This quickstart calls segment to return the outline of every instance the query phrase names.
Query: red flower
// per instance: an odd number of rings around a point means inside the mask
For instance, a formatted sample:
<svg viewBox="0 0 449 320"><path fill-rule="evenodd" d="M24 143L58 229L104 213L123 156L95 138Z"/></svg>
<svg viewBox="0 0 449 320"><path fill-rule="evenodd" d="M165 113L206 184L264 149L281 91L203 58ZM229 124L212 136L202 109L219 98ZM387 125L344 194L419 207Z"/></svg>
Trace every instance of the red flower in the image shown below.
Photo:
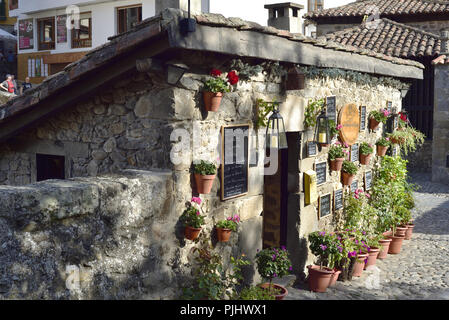
<svg viewBox="0 0 449 320"><path fill-rule="evenodd" d="M400 113L400 117L402 121L406 122L407 121L407 117L406 114L402 113Z"/></svg>
<svg viewBox="0 0 449 320"><path fill-rule="evenodd" d="M221 75L222 73L220 70L216 69L212 69L211 71L211 75L217 77Z"/></svg>
<svg viewBox="0 0 449 320"><path fill-rule="evenodd" d="M235 85L237 82L238 84L239 78L236 72L234 71L230 71L228 74L228 80L231 85Z"/></svg>

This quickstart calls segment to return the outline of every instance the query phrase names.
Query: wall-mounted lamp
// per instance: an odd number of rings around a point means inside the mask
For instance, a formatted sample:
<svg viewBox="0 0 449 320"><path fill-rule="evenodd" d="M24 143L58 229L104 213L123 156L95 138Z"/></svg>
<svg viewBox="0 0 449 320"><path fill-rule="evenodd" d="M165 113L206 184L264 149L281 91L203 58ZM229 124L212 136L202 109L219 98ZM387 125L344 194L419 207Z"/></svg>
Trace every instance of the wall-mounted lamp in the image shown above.
<svg viewBox="0 0 449 320"><path fill-rule="evenodd" d="M323 110L317 119L315 136L315 140L319 145L324 147L330 145L330 125L328 115L327 117L326 112L323 108Z"/></svg>
<svg viewBox="0 0 449 320"><path fill-rule="evenodd" d="M279 105L278 103L274 106L274 110L271 116L269 117L267 126L266 135L266 148L269 149L273 148L274 149L287 149L288 147L287 140L284 123L283 119L279 111Z"/></svg>
<svg viewBox="0 0 449 320"><path fill-rule="evenodd" d="M167 71L167 83L172 85L176 85L181 79L185 73L189 68L187 65L180 63L172 62L168 62L166 63Z"/></svg>
<svg viewBox="0 0 449 320"><path fill-rule="evenodd" d="M305 75L295 66L288 70L286 88L286 90L301 90L305 88Z"/></svg>
<svg viewBox="0 0 449 320"><path fill-rule="evenodd" d="M186 35L189 33L191 33L196 31L196 20L191 18L191 5L190 0L188 0L188 18L184 19L180 21L180 30L181 34Z"/></svg>

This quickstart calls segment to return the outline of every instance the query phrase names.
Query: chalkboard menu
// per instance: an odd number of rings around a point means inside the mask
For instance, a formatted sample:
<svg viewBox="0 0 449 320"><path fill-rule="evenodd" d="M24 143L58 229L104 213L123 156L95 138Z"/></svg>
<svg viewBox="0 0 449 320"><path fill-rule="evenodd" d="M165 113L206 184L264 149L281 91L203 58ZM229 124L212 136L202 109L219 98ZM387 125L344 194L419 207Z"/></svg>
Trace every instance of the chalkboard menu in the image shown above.
<svg viewBox="0 0 449 320"><path fill-rule="evenodd" d="M319 199L319 218L322 218L331 214L331 194L326 194L328 195L321 196Z"/></svg>
<svg viewBox="0 0 449 320"><path fill-rule="evenodd" d="M371 189L372 183L372 171L366 171L365 174L365 189L366 191Z"/></svg>
<svg viewBox="0 0 449 320"><path fill-rule="evenodd" d="M358 181L353 181L350 187L351 191L354 192L358 189Z"/></svg>
<svg viewBox="0 0 449 320"><path fill-rule="evenodd" d="M360 131L365 131L366 129L366 106L361 106L360 109Z"/></svg>
<svg viewBox="0 0 449 320"><path fill-rule="evenodd" d="M392 101L387 101L387 110L391 113L393 110L392 105Z"/></svg>
<svg viewBox="0 0 449 320"><path fill-rule="evenodd" d="M339 189L339 190L334 191L334 209L335 211L340 210L344 208L344 200L343 189Z"/></svg>
<svg viewBox="0 0 449 320"><path fill-rule="evenodd" d="M316 163L315 165L315 169L317 177L317 185L321 185L325 183L327 180L327 162L323 162L319 163Z"/></svg>
<svg viewBox="0 0 449 320"><path fill-rule="evenodd" d="M337 116L336 101L336 97L334 96L330 97L327 97L326 102L326 115L329 119L330 120L334 120L332 121L337 122Z"/></svg>
<svg viewBox="0 0 449 320"><path fill-rule="evenodd" d="M355 162L359 161L359 145L357 144L355 144L351 146L350 156L351 162Z"/></svg>
<svg viewBox="0 0 449 320"><path fill-rule="evenodd" d="M317 156L317 146L316 142L312 141L311 142L307 142L306 145L307 157Z"/></svg>
<svg viewBox="0 0 449 320"><path fill-rule="evenodd" d="M249 165L248 148L248 141L249 125L235 125L233 126L226 126L222 127L221 137L222 141L221 147L222 155L221 176L221 199L225 200L245 195L248 191L248 169Z"/></svg>

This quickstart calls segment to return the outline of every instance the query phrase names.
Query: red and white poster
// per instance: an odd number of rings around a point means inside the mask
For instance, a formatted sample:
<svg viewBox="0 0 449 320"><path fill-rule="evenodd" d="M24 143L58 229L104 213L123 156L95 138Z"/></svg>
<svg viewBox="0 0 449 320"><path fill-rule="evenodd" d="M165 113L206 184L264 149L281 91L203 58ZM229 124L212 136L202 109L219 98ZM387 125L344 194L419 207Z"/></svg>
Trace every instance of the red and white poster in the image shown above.
<svg viewBox="0 0 449 320"><path fill-rule="evenodd" d="M33 19L27 19L25 20L20 20L19 23L19 48L20 50L33 49L34 47L34 34Z"/></svg>

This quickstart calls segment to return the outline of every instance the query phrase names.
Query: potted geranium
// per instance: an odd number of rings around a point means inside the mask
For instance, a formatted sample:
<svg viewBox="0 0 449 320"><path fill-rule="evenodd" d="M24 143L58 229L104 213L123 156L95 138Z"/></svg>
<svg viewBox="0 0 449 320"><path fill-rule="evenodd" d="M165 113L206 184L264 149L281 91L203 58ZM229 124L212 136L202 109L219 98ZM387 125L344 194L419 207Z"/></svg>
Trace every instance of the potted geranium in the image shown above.
<svg viewBox="0 0 449 320"><path fill-rule="evenodd" d="M217 169L214 163L201 160L200 163L194 165L194 175L198 193L201 194L209 194L213 185L214 180L216 176Z"/></svg>
<svg viewBox="0 0 449 320"><path fill-rule="evenodd" d="M347 148L347 144L346 143L344 148L342 144L342 143L338 141L335 144L330 147L329 151L329 155L330 167L332 171L340 171L342 167L343 162L345 158L349 153L349 151L345 148Z"/></svg>
<svg viewBox="0 0 449 320"><path fill-rule="evenodd" d="M236 84L239 80L237 73L234 70L226 74L216 68L211 71L211 77L207 80L206 80L203 93L203 97L206 111L210 111L214 112L218 111L224 92L230 92L231 86Z"/></svg>
<svg viewBox="0 0 449 320"><path fill-rule="evenodd" d="M391 145L390 139L387 137L382 137L376 142L377 150L377 155L380 156L385 156L389 146Z"/></svg>
<svg viewBox="0 0 449 320"><path fill-rule="evenodd" d="M225 220L221 220L216 224L217 236L219 242L228 242L230 238L231 232L237 230L238 223L240 222L240 218L238 214L233 216L229 217Z"/></svg>
<svg viewBox="0 0 449 320"><path fill-rule="evenodd" d="M193 197L191 201L181 216L180 220L184 223L185 229L184 234L187 239L191 240L195 240L198 236L202 229L201 226L205 224L204 218L205 217L201 215L199 206L201 203L201 199L197 197Z"/></svg>
<svg viewBox="0 0 449 320"><path fill-rule="evenodd" d="M373 131L377 129L380 123L384 123L385 124L391 112L386 109L382 109L379 111L372 111L369 115L369 125L371 130Z"/></svg>
<svg viewBox="0 0 449 320"><path fill-rule="evenodd" d="M276 300L282 300L288 293L287 289L280 285L272 283L273 278L280 278L284 276L289 274L289 271L292 271L292 265L288 255L288 251L283 246L281 249L275 248L268 248L260 251L256 254L256 258L257 268L260 275L265 279L269 279L269 283L264 283L260 285L262 288L267 289L272 294L276 296Z"/></svg>
<svg viewBox="0 0 449 320"><path fill-rule="evenodd" d="M351 185L352 181L358 170L357 166L352 162L347 160L345 160L342 165L342 182L344 186L346 186Z"/></svg>
<svg viewBox="0 0 449 320"><path fill-rule="evenodd" d="M372 146L369 144L365 142L362 142L360 146L360 154L359 156L360 160L360 164L365 165L369 165L370 160L373 152L374 151Z"/></svg>

